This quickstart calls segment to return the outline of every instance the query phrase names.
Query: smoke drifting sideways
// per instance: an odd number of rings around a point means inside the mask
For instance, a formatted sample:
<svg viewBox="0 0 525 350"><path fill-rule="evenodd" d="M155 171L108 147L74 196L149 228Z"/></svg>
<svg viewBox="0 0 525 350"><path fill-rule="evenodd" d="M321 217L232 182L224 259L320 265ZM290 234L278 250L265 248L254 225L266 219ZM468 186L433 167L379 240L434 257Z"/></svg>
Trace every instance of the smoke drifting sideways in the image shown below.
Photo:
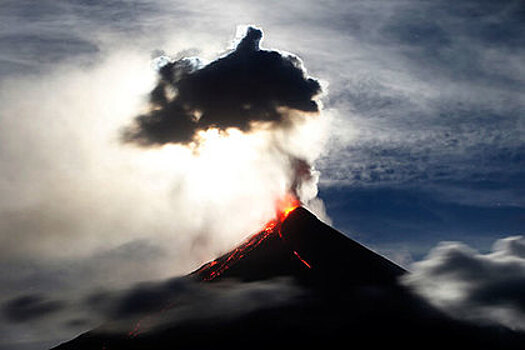
<svg viewBox="0 0 525 350"><path fill-rule="evenodd" d="M320 114L321 110L319 99L323 90L318 80L308 77L300 59L293 55L260 48L263 31L254 27L248 27L245 35L232 51L206 65L198 57L185 57L174 61L165 55L157 58L159 81L149 95L150 108L147 113L137 116L132 124L124 128L122 135L123 141L145 147L151 147L173 144L183 145L198 150L204 143L207 131L215 130L224 135L233 129L239 130L244 134L266 132L268 136L266 151L282 158L289 174L288 191L305 203L316 197L319 174L312 165L313 159L303 147L292 147L289 139L295 137L292 132L304 122Z"/></svg>

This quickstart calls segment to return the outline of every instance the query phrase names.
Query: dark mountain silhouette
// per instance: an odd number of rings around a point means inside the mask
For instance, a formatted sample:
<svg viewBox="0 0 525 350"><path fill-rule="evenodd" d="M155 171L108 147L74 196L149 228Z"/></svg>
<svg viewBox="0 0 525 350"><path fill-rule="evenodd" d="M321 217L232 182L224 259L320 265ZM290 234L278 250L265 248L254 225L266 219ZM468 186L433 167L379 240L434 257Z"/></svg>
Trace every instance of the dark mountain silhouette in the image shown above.
<svg viewBox="0 0 525 350"><path fill-rule="evenodd" d="M140 332L141 319L128 320L128 328L114 327L109 323L54 348L58 350L179 349L204 349L287 348L296 349L317 347L325 349L336 348L382 349L395 346L405 349L460 348L475 349L524 349L525 335L502 327L475 325L454 320L438 311L399 284L398 279L407 271L349 238L320 221L304 208L296 208L281 222L272 222L263 230L233 250L186 276L187 280L210 289L228 290L227 283L249 286L263 281L288 280L300 293L284 302L263 304L232 316L216 313L212 316L191 318L184 322L165 323ZM208 300L197 298L197 305L207 305ZM246 300L239 300L238 308L246 308ZM140 297L130 307L140 308ZM161 307L166 301L152 299ZM163 293L150 293L161 300ZM174 285L168 283L162 287L168 290ZM260 299L268 298L268 294L261 294ZM195 313L204 312L196 306Z"/></svg>

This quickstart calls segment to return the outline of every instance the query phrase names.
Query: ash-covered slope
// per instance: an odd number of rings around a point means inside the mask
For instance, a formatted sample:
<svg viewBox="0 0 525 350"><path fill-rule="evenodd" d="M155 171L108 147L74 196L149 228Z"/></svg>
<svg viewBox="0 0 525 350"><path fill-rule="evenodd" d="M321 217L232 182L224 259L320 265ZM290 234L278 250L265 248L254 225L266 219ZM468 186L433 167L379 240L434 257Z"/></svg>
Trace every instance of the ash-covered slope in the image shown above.
<svg viewBox="0 0 525 350"><path fill-rule="evenodd" d="M447 348L522 349L525 341L525 336L503 328L474 326L453 320L440 313L399 285L397 281L406 271L388 260L357 243L320 221L304 208L296 208L282 223L274 222L230 252L207 264L186 277L187 282L207 289L208 294L196 294L192 301L175 295L173 304L166 306L167 300L157 300L161 312L132 317L128 320L110 323L55 348L59 350L76 349L116 350L125 349L199 349L284 348L339 347L377 349L395 346L411 349ZM254 291L248 299L240 297L246 291ZM286 288L267 288L282 283ZM126 327L114 327L117 323ZM164 288L171 288L169 282Z"/></svg>

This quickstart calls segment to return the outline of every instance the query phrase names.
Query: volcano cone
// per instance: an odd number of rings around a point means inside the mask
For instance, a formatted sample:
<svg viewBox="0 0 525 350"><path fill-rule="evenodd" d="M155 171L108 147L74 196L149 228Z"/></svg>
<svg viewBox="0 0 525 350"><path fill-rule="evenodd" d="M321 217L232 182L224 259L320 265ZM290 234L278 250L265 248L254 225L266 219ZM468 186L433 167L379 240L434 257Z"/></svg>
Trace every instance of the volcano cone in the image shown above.
<svg viewBox="0 0 525 350"><path fill-rule="evenodd" d="M190 349L245 349L249 348L306 349L314 346L325 349L339 347L376 349L397 346L407 349L426 349L446 347L453 349L524 349L525 335L501 327L478 326L454 320L436 310L398 283L400 277L409 272L323 223L307 210L300 207L294 210L281 222L274 222L231 251L186 276L190 282L225 294L232 285L236 286L235 295L254 286L264 286L267 281L287 281L298 293L282 302L265 304L265 299L277 299L279 290L268 293L266 289L260 289L247 300L231 298L221 299L222 303L209 303L208 297L195 296L194 303L171 309L173 320L168 317L170 305L151 317L163 318L163 323L142 330L148 316L128 322L131 330L115 330L108 326L102 326L55 348L56 350ZM230 312L210 315L209 309L221 310L227 307ZM152 294L159 295L157 302L160 308L167 303L161 297L162 293ZM180 314L197 313L181 321ZM173 285L167 282L162 290L170 290ZM233 313L233 309L249 310Z"/></svg>

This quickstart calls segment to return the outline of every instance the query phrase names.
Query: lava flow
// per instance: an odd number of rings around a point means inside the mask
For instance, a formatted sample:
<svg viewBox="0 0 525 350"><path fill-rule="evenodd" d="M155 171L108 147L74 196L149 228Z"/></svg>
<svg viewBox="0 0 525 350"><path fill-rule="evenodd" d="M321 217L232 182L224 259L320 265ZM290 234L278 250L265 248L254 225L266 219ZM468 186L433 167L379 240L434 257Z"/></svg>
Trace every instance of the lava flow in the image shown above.
<svg viewBox="0 0 525 350"><path fill-rule="evenodd" d="M283 198L278 200L276 204L276 216L279 223L282 223L290 213L298 207L301 205L300 201L294 196L290 194L288 194Z"/></svg>
<svg viewBox="0 0 525 350"><path fill-rule="evenodd" d="M292 195L287 195L276 202L276 216L265 225L263 230L252 236L239 246L232 251L213 261L205 265L193 273L205 281L210 281L215 279L221 275L232 266L238 262L257 247L269 237L274 234L278 234L281 239L282 237L280 228L282 223L289 215L294 210L300 206L300 201ZM305 261L299 257L298 253L294 252L298 259L310 269L312 267Z"/></svg>
<svg viewBox="0 0 525 350"><path fill-rule="evenodd" d="M193 273L203 281L211 281L221 276L224 272L244 258L248 254L255 249L268 238L276 234L282 239L280 228L283 221L288 217L291 212L300 206L300 201L291 195L288 195L276 202L276 213L275 218L271 220L264 226L263 230L252 236L239 246L233 250L215 260L208 263ZM128 338L134 338L142 333L145 324L149 322L150 317L148 316L137 321L132 329L128 333ZM293 250L293 254L308 268L312 268L305 260L301 258L297 252ZM170 309L173 305L167 305L156 314L160 314Z"/></svg>

